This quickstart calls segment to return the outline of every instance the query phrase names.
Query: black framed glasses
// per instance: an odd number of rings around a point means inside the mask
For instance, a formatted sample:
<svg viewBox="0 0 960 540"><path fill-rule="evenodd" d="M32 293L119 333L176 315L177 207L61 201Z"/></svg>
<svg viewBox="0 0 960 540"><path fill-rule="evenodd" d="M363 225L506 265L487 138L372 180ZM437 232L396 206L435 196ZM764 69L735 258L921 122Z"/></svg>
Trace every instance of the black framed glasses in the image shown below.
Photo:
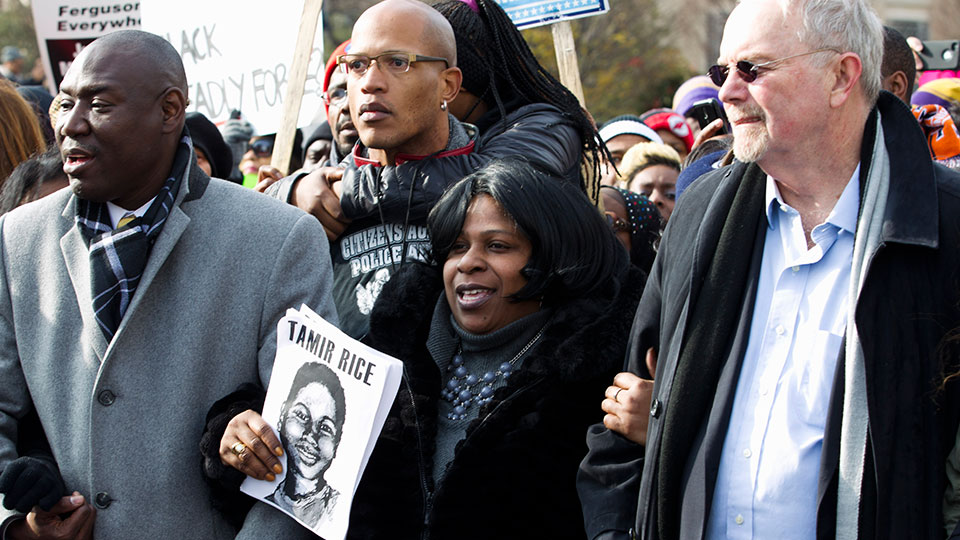
<svg viewBox="0 0 960 540"><path fill-rule="evenodd" d="M739 75L745 82L749 83L753 82L758 78L761 69L771 70L774 65L790 59L827 51L841 53L839 49L832 47L827 47L818 49L773 60L756 64L746 60L737 61L734 65ZM724 65L713 65L708 69L707 74L716 86L722 86L726 80L731 67Z"/></svg>
<svg viewBox="0 0 960 540"><path fill-rule="evenodd" d="M400 52L387 52L374 56L351 54L337 56L337 63L345 74L359 77L365 74L373 62L376 62L380 69L395 74L407 73L415 62L444 62L448 68L450 63L446 58L440 57L425 56L412 53Z"/></svg>
<svg viewBox="0 0 960 540"><path fill-rule="evenodd" d="M607 223L615 233L618 232L630 232L630 224L618 217L612 212L604 212Z"/></svg>
<svg viewBox="0 0 960 540"><path fill-rule="evenodd" d="M328 105L333 104L338 104L343 101L347 98L347 90L342 87L338 87L330 89L322 94L322 98L325 100Z"/></svg>
<svg viewBox="0 0 960 540"><path fill-rule="evenodd" d="M247 151L252 151L258 157L271 157L272 155L275 140L264 138L248 143L247 147Z"/></svg>

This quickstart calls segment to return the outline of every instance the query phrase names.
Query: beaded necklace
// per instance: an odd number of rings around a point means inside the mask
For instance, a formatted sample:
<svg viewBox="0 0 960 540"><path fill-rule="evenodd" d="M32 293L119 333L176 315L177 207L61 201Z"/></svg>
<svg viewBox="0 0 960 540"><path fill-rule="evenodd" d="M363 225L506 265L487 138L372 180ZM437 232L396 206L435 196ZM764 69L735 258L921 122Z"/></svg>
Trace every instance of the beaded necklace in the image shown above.
<svg viewBox="0 0 960 540"><path fill-rule="evenodd" d="M462 356L462 344L458 345L458 349L447 369L451 376L447 384L441 393L441 398L453 404L453 410L446 415L450 420L459 420L465 418L467 410L473 404L483 405L491 400L494 392L493 386L501 376L506 382L514 370L517 362L541 337L546 326L545 324L530 341L508 362L501 363L497 370L485 372L482 376L471 374L464 364Z"/></svg>

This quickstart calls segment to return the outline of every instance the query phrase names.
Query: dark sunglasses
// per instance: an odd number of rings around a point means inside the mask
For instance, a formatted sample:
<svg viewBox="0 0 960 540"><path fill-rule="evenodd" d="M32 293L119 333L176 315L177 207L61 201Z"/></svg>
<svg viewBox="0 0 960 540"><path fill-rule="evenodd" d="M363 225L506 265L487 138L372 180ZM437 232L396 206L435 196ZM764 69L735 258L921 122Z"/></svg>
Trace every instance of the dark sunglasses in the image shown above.
<svg viewBox="0 0 960 540"><path fill-rule="evenodd" d="M630 232L630 224L621 219L614 214L610 212L605 212L605 216L607 223L612 229L615 233L618 232Z"/></svg>
<svg viewBox="0 0 960 540"><path fill-rule="evenodd" d="M748 83L754 82L758 78L761 69L771 70L774 65L790 59L828 51L839 53L839 49L831 47L827 47L785 57L757 64L744 60L738 61L734 66L742 79ZM708 69L707 74L715 85L722 86L726 80L731 67L724 65L713 65Z"/></svg>
<svg viewBox="0 0 960 540"><path fill-rule="evenodd" d="M247 151L253 151L257 157L269 157L272 155L274 144L274 140L270 139L259 139L251 143L248 143L247 147Z"/></svg>

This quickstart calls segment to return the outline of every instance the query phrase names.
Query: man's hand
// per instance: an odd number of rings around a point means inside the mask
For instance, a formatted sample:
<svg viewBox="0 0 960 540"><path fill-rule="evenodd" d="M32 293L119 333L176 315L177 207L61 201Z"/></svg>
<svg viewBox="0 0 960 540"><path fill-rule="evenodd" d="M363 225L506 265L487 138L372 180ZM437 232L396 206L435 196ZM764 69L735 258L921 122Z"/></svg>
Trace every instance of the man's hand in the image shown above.
<svg viewBox="0 0 960 540"><path fill-rule="evenodd" d="M45 460L27 456L22 456L11 462L5 467L0 475L0 492L4 495L3 506L9 510L15 510L19 512L26 513L36 506L49 511L53 505L59 501L66 491L61 476L55 465Z"/></svg>
<svg viewBox="0 0 960 540"><path fill-rule="evenodd" d="M260 480L273 481L275 476L284 470L278 457L283 455L282 445L272 429L257 412L248 409L231 419L221 440L219 454L223 463L240 471L249 476Z"/></svg>
<svg viewBox="0 0 960 540"><path fill-rule="evenodd" d="M262 165L258 170L258 182L253 189L258 192L263 193L269 186L283 178L283 175L279 169L269 165Z"/></svg>
<svg viewBox="0 0 960 540"><path fill-rule="evenodd" d="M603 420L605 427L624 436L628 439L641 445L645 445L649 420L649 413L654 381L641 378L631 372L621 372L615 376L613 383L605 392L605 398L601 405L602 410L607 413ZM648 369L653 377L656 369L656 354L653 348L647 350L646 361Z"/></svg>
<svg viewBox="0 0 960 540"><path fill-rule="evenodd" d="M77 491L70 496L63 497L51 507L48 512L36 507L26 515L26 519L17 521L11 524L6 532L6 537L11 540L89 540L93 538L93 530L95 522L96 511Z"/></svg>
<svg viewBox="0 0 960 540"><path fill-rule="evenodd" d="M906 40L914 55L916 71L924 71L924 65L920 55L924 48L922 41L918 38L914 36L908 36Z"/></svg>
<svg viewBox="0 0 960 540"><path fill-rule="evenodd" d="M696 137L694 142L691 148L691 152L707 140L715 137L724 136L729 136L721 132L724 126L723 119L717 118L702 129Z"/></svg>
<svg viewBox="0 0 960 540"><path fill-rule="evenodd" d="M291 194L290 203L315 216L322 224L330 241L336 240L345 230L351 221L343 216L339 195L335 190L335 184L343 178L343 169L336 167L322 167L313 171L296 182Z"/></svg>

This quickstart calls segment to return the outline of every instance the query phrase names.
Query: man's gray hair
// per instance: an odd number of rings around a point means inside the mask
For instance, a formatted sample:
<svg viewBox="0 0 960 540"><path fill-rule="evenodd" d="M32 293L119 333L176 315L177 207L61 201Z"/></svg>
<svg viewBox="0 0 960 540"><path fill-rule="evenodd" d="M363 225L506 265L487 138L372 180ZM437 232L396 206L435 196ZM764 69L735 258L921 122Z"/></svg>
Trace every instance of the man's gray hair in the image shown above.
<svg viewBox="0 0 960 540"><path fill-rule="evenodd" d="M825 47L838 47L844 52L853 52L860 57L862 64L862 72L860 80L869 104L874 104L882 87L881 67L883 56L883 25L875 10L864 0L779 0L785 16L796 9L801 18L800 41L808 45L813 49Z"/></svg>

